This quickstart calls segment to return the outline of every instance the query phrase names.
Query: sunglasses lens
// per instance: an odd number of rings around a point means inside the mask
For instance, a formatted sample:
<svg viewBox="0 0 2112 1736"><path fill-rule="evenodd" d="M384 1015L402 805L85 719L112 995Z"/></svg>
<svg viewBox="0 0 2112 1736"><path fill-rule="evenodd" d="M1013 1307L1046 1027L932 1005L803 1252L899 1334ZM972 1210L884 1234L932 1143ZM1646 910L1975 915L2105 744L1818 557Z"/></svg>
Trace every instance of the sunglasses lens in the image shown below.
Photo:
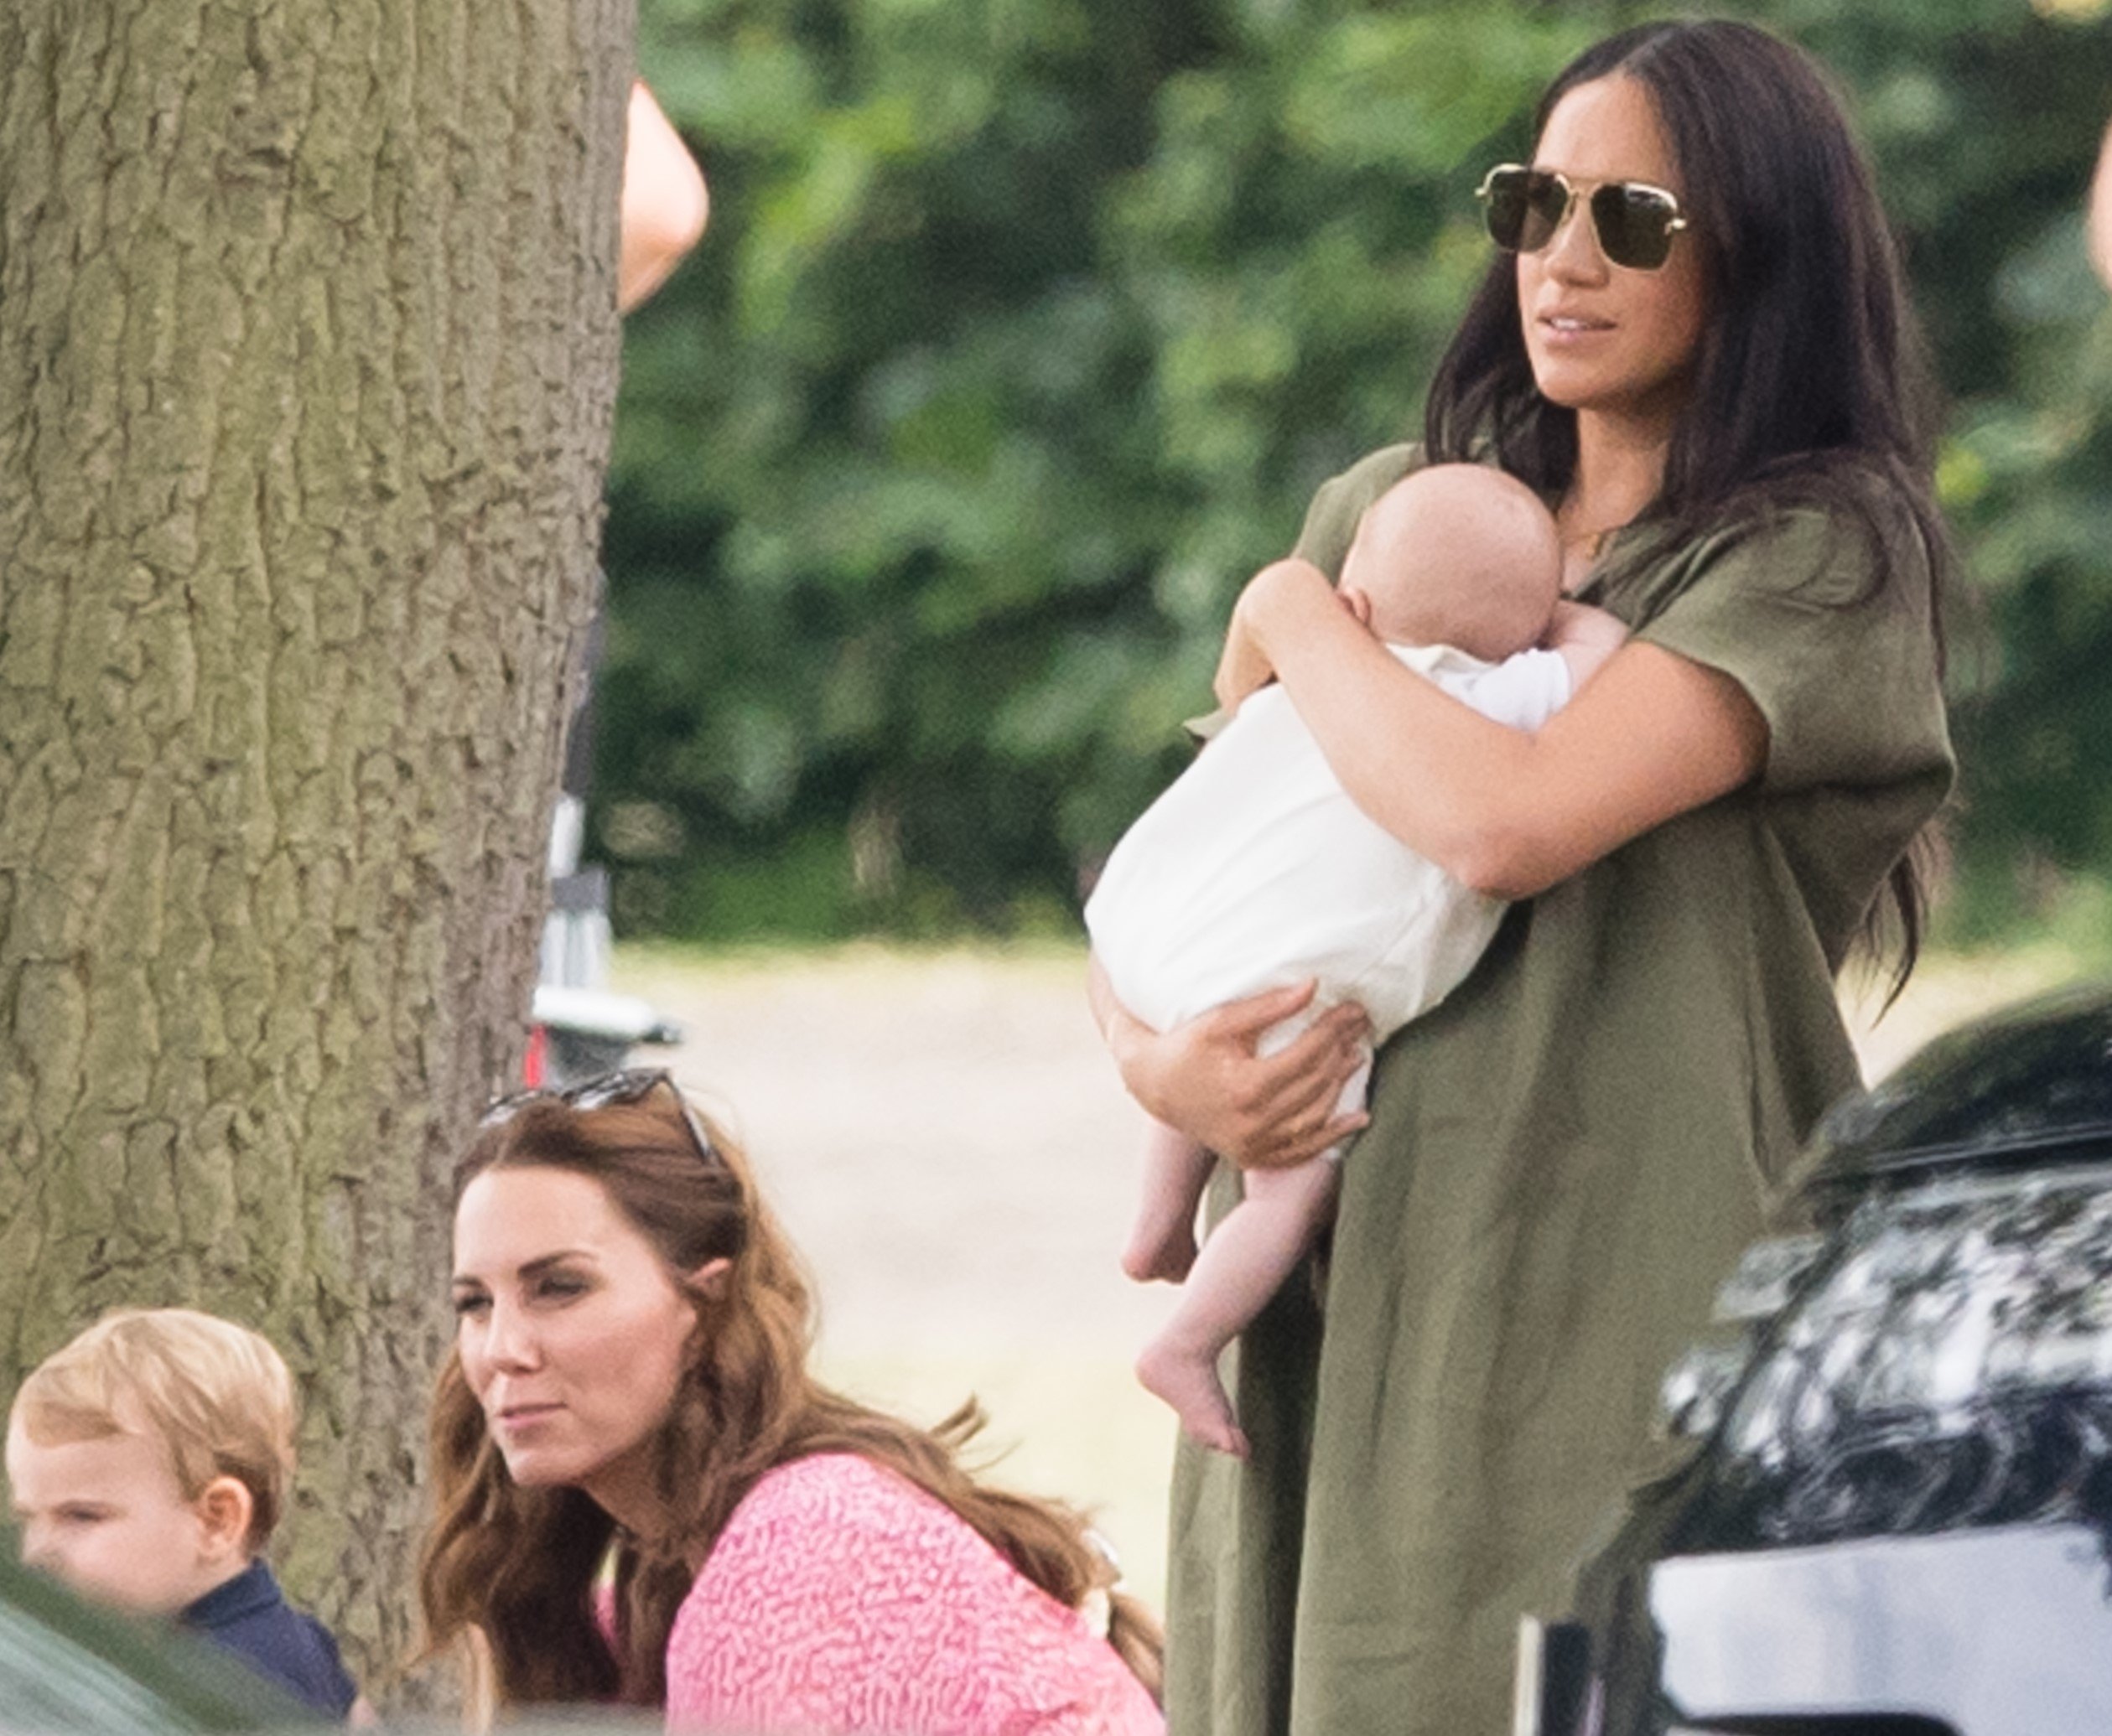
<svg viewBox="0 0 2112 1736"><path fill-rule="evenodd" d="M1669 195L1657 189L1633 183L1611 183L1600 186L1591 195L1591 215L1600 246L1609 263L1630 269L1654 270L1663 266L1668 256L1679 210Z"/></svg>
<svg viewBox="0 0 2112 1736"><path fill-rule="evenodd" d="M1531 252L1546 246L1559 225L1567 202L1566 189L1552 174L1507 166L1491 172L1484 187L1486 227L1493 242L1507 251Z"/></svg>
<svg viewBox="0 0 2112 1736"><path fill-rule="evenodd" d="M1493 243L1507 251L1518 251L1526 215L1523 169L1501 168L1489 173L1482 189L1486 228Z"/></svg>
<svg viewBox="0 0 2112 1736"><path fill-rule="evenodd" d="M634 1103L641 1100L662 1082L672 1084L672 1076L663 1070L625 1070L593 1080L560 1094L575 1109L586 1110Z"/></svg>

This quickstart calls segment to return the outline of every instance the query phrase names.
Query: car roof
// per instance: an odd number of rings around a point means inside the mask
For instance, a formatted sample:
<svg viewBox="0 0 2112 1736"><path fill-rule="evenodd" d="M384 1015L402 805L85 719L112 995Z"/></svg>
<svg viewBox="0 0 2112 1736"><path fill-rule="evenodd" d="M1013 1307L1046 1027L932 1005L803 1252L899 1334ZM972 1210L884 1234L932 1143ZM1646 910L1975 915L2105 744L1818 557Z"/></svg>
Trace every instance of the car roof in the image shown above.
<svg viewBox="0 0 2112 1736"><path fill-rule="evenodd" d="M1841 1101L1823 1121L1815 1136L1816 1172L1822 1183L1930 1168L1998 1169L2112 1157L2112 984L2094 984L2035 998L1938 1038L1882 1081Z"/></svg>

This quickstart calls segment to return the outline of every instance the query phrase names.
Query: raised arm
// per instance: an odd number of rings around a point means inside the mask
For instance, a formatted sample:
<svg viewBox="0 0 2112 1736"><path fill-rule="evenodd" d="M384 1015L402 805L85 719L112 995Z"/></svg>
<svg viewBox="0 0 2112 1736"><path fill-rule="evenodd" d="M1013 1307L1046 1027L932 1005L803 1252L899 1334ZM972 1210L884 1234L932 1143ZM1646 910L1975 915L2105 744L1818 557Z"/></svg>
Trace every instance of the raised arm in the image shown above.
<svg viewBox="0 0 2112 1736"><path fill-rule="evenodd" d="M2091 190L2088 221L2088 238L2093 262L2108 288L2112 288L2112 127L2108 127L2103 142Z"/></svg>
<svg viewBox="0 0 2112 1736"><path fill-rule="evenodd" d="M627 313L650 297L702 236L708 215L708 195L702 171L643 82L634 82L630 103L620 204L618 299L620 311Z"/></svg>
<svg viewBox="0 0 2112 1736"><path fill-rule="evenodd" d="M1320 570L1295 557L1263 568L1241 595L1230 637L1281 681L1352 799L1379 824L1467 884L1501 897L1526 897L1548 888L1657 824L1741 786L1761 770L1767 750L1767 728L1756 706L1728 676L1643 642L1631 642L1612 653L1590 686L1536 734L1515 730L1487 719L1404 667L1343 614Z"/></svg>

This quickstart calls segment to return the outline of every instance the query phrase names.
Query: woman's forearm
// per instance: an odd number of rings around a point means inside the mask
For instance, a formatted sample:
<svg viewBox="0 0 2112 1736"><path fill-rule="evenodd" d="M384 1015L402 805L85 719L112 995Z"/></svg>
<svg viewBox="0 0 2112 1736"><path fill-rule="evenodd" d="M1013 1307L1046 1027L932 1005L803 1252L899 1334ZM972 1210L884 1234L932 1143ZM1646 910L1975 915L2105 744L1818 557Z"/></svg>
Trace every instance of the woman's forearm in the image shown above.
<svg viewBox="0 0 2112 1736"><path fill-rule="evenodd" d="M1730 678L1652 646L1632 645L1616 653L1585 692L1536 733L1493 723L1404 666L1338 608L1324 574L1295 559L1264 569L1242 595L1243 628L1262 649L1351 799L1378 824L1466 884L1501 897L1528 897L1564 878L1646 829L1746 782L1764 762L1767 733L1757 709Z"/></svg>
<svg viewBox="0 0 2112 1736"><path fill-rule="evenodd" d="M1262 644L1305 726L1313 732L1336 777L1361 810L1414 849L1470 885L1483 886L1512 853L1502 833L1533 781L1534 739L1524 732L1492 723L1405 666L1336 606L1323 574L1300 560L1268 568L1242 599L1247 635Z"/></svg>

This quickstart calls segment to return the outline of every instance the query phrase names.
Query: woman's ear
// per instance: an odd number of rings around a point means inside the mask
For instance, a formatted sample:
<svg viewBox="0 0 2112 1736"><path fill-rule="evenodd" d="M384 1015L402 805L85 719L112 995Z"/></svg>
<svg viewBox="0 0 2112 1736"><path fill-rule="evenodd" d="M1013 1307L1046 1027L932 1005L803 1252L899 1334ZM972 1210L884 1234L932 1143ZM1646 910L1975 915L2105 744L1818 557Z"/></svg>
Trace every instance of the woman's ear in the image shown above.
<svg viewBox="0 0 2112 1736"><path fill-rule="evenodd" d="M255 1507L253 1493L240 1479L222 1474L208 1482L190 1505L199 1524L201 1553L212 1561L226 1561L246 1555Z"/></svg>
<svg viewBox="0 0 2112 1736"><path fill-rule="evenodd" d="M719 1257L705 1262L688 1274L686 1282L689 1289L701 1298L716 1301L723 1299L729 1286L732 1262L730 1257Z"/></svg>

